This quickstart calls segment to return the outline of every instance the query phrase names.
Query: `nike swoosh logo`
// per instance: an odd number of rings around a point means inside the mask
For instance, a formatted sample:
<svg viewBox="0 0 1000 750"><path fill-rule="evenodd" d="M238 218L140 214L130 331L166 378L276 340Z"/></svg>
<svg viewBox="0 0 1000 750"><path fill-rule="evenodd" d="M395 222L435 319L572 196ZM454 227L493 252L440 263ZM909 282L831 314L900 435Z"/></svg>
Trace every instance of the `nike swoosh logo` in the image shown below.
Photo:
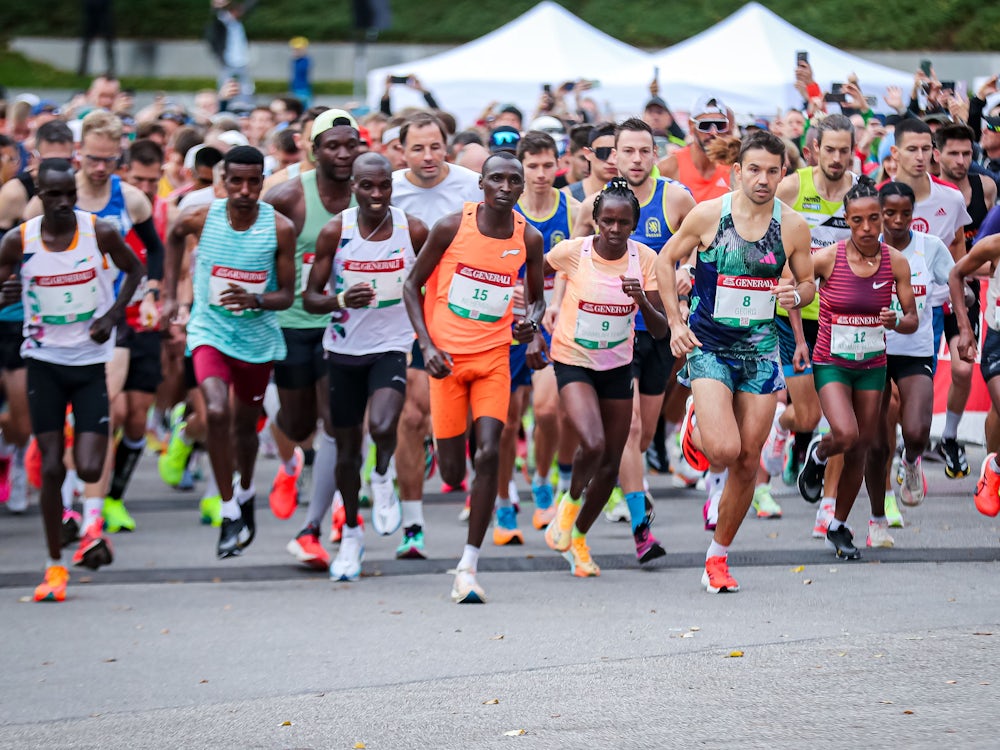
<svg viewBox="0 0 1000 750"><path fill-rule="evenodd" d="M507 250L502 253L500 257L502 259L510 255L514 256L519 254L520 250L519 248L514 248L516 249Z"/></svg>
<svg viewBox="0 0 1000 750"><path fill-rule="evenodd" d="M877 283L873 283L872 288L876 290L880 289L885 286L890 282L886 281L885 282Z"/></svg>

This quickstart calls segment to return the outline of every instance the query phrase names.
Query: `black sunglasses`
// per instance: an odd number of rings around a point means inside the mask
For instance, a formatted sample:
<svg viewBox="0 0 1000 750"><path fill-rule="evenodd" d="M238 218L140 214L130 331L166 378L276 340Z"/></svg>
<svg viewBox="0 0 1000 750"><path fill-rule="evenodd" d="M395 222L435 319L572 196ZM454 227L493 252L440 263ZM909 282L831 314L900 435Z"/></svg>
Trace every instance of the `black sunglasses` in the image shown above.
<svg viewBox="0 0 1000 750"><path fill-rule="evenodd" d="M599 161L607 161L611 154L614 149L613 147L599 147L595 148L591 147L590 151L591 150Z"/></svg>
<svg viewBox="0 0 1000 750"><path fill-rule="evenodd" d="M725 133L729 131L729 123L728 119L707 119L705 120L700 120L695 123L695 126L698 131L706 134L712 132L713 127L717 133Z"/></svg>

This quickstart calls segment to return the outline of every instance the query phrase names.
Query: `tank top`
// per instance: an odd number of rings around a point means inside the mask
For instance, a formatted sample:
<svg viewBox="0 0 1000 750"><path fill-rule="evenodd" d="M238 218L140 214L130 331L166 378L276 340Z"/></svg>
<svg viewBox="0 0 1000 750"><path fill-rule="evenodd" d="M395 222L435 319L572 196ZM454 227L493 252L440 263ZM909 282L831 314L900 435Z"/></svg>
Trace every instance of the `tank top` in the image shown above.
<svg viewBox="0 0 1000 750"><path fill-rule="evenodd" d="M692 146L688 146L674 152L678 167L678 180L690 190L696 202L699 203L722 196L730 191L730 168L717 163L713 172L709 177L705 178L694 164L690 152Z"/></svg>
<svg viewBox="0 0 1000 750"><path fill-rule="evenodd" d="M557 197L556 204L548 216L538 218L530 216L521 204L520 199L515 207L516 211L524 216L526 220L542 234L543 240L543 253L546 254L558 243L570 237L573 224L568 197L563 192L552 188ZM546 305L550 302L554 287L555 273L544 277L544 290ZM523 278L525 266L522 265L518 278Z"/></svg>
<svg viewBox="0 0 1000 750"><path fill-rule="evenodd" d="M291 329L316 329L325 328L330 320L330 314L312 314L304 310L302 299L315 257L315 248L318 235L329 220L336 215L326 210L318 191L316 170L311 170L301 174L301 180L305 210L303 224L296 240L295 271L295 296L291 307L276 313L280 327ZM352 193L349 206L357 206L356 201Z"/></svg>
<svg viewBox="0 0 1000 750"><path fill-rule="evenodd" d="M361 282L368 282L376 292L374 302L366 308L344 310L327 326L323 339L323 347L332 353L356 356L388 352L407 352L413 348L413 329L402 301L403 286L416 258L411 241L407 216L401 209L390 207L393 232L388 239L381 241L364 240L359 234L357 223L359 209L355 207L343 211L341 241L334 258L332 285L338 294Z"/></svg>
<svg viewBox="0 0 1000 750"><path fill-rule="evenodd" d="M762 238L752 242L741 237L735 228L732 213L732 192L723 196L718 230L710 246L698 253L691 303L690 326L705 350L734 359L764 359L779 361L776 327L773 320L775 297L770 290L782 273L786 259L781 237L781 202L774 199L772 217Z"/></svg>
<svg viewBox="0 0 1000 750"><path fill-rule="evenodd" d="M61 365L81 366L103 363L111 359L115 341L114 332L105 343L99 344L91 340L89 330L94 320L105 314L115 302L113 283L116 272L97 245L94 215L76 209L77 228L73 241L64 252L52 252L46 248L41 237L42 216L36 217L21 225L23 256L20 272L22 284L22 302L25 312L21 356Z"/></svg>
<svg viewBox="0 0 1000 750"><path fill-rule="evenodd" d="M124 320L127 325L134 330L139 331L150 330L143 326L140 316L140 305L143 298L148 276L144 274L125 310ZM165 238L167 229L168 203L156 195L152 209L152 216L155 230L162 242ZM126 242L143 264L147 264L147 249L137 234L133 225L125 238Z"/></svg>
<svg viewBox="0 0 1000 750"><path fill-rule="evenodd" d="M666 243L673 235L674 229L670 224L667 212L666 197L666 186L674 181L667 178L656 178L653 192L645 203L640 203L640 213L638 225L630 238L634 241L640 242L658 253ZM647 330L641 311L637 311L635 326L636 331L643 331Z"/></svg>
<svg viewBox="0 0 1000 750"><path fill-rule="evenodd" d="M582 203L586 198L583 181L582 180L578 182L570 184L569 187L570 193L573 198Z"/></svg>
<svg viewBox="0 0 1000 750"><path fill-rule="evenodd" d="M275 257L277 246L274 209L270 204L259 202L256 222L245 231L234 231L227 218L227 198L213 200L206 217L194 263L194 299L187 328L187 341L190 352L200 345L208 345L229 356L250 363L264 363L283 359L286 355L286 347L274 310L247 310L231 312L222 306L220 296L232 282L255 294L276 290Z"/></svg>
<svg viewBox="0 0 1000 750"><path fill-rule="evenodd" d="M510 345L510 327L513 323L513 292L518 272L526 257L524 234L526 219L518 213L513 212L514 226L512 236L503 240L481 235L477 225L478 203L466 202L462 210L460 227L453 241L445 251L438 265L427 280L424 305L427 328L436 346L450 353L472 354Z"/></svg>
<svg viewBox="0 0 1000 750"><path fill-rule="evenodd" d="M813 363L839 366L848 369L872 369L886 365L885 333L880 318L880 309L891 307L893 278L889 245L881 244L880 265L872 276L862 277L855 274L846 256L846 241L839 241L836 246L836 259L831 276L820 284L820 312L817 340L813 353Z"/></svg>
<svg viewBox="0 0 1000 750"><path fill-rule="evenodd" d="M940 284L940 279L935 279L928 263L928 255L932 258L937 253L950 254L942 242L936 237L919 232L911 231L909 244L901 252L910 264L911 281L918 317L918 330L911 334L901 334L892 330L886 330L886 354L922 357L934 357L933 317L929 294L933 287ZM890 308L901 316L902 312L896 293L894 280L892 285L892 300Z"/></svg>
<svg viewBox="0 0 1000 750"><path fill-rule="evenodd" d="M110 180L111 187L109 200L102 209L96 212L92 212L95 216L112 224L124 239L133 225L125 200L121 184L121 178L117 175L111 175Z"/></svg>
<svg viewBox="0 0 1000 750"><path fill-rule="evenodd" d="M552 340L551 354L554 361L597 371L605 371L631 364L633 356L634 320L637 307L633 299L622 291L621 274L638 279L646 286L640 267L638 246L633 240L628 240L626 257L616 262L594 261L593 236L585 237L580 249L580 259L575 273L567 279L567 284ZM623 260L627 262L627 268L617 271L614 266ZM607 272L598 268L598 263L612 272Z"/></svg>

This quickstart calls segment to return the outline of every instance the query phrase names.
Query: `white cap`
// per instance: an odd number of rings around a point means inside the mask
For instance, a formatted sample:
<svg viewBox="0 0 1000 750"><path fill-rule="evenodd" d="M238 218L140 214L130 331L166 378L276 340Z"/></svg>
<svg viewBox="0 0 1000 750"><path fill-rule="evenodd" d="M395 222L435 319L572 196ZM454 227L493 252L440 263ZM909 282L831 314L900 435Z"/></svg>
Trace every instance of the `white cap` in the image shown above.
<svg viewBox="0 0 1000 750"><path fill-rule="evenodd" d="M706 116L716 115L724 119L728 119L728 108L722 99L716 96L709 95L700 97L696 99L689 114L690 118L694 119Z"/></svg>
<svg viewBox="0 0 1000 750"><path fill-rule="evenodd" d="M530 123L529 130L541 131L551 133L553 132L566 133L565 127L561 121L554 116L539 116Z"/></svg>
<svg viewBox="0 0 1000 750"><path fill-rule="evenodd" d="M183 166L185 169L193 171L195 166L195 159L198 152L204 148L206 144L202 143L189 148L189 149L185 155Z"/></svg>
<svg viewBox="0 0 1000 750"><path fill-rule="evenodd" d="M228 130L221 133L217 136L217 140L221 141L231 147L240 146L246 146L250 145L249 140L241 132L233 130Z"/></svg>

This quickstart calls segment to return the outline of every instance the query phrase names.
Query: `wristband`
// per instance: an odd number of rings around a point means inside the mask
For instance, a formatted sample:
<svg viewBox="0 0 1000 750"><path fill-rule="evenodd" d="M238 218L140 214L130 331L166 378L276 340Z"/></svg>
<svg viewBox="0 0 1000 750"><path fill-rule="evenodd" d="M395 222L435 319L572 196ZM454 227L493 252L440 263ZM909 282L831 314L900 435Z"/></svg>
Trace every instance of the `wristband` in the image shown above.
<svg viewBox="0 0 1000 750"><path fill-rule="evenodd" d="M801 295L796 288L793 292L794 299L794 303L793 307L796 308L800 307L801 303Z"/></svg>
<svg viewBox="0 0 1000 750"><path fill-rule="evenodd" d="M255 308L259 310L263 310L263 295L259 294L254 294L253 296L255 304Z"/></svg>
<svg viewBox="0 0 1000 750"><path fill-rule="evenodd" d="M336 297L339 310L340 309L344 309L348 306L346 304L345 293L343 292L339 292Z"/></svg>

